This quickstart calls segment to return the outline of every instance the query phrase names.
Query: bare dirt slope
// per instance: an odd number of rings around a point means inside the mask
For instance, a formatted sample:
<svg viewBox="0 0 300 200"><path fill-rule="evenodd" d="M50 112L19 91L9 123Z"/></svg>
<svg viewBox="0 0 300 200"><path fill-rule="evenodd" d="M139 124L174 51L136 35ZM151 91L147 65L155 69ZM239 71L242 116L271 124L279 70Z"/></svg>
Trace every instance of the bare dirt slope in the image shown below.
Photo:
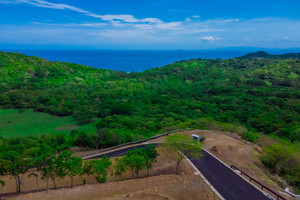
<svg viewBox="0 0 300 200"><path fill-rule="evenodd" d="M147 178L128 180L116 182L112 182L100 184L80 186L72 189L70 188L66 189L52 190L36 193L31 193L11 198L13 199L22 200L60 200L58 199L71 200L77 199L84 200L109 199L167 199L203 199L211 200L218 199L207 187L202 181L199 181L200 176L190 175L161 175Z"/></svg>

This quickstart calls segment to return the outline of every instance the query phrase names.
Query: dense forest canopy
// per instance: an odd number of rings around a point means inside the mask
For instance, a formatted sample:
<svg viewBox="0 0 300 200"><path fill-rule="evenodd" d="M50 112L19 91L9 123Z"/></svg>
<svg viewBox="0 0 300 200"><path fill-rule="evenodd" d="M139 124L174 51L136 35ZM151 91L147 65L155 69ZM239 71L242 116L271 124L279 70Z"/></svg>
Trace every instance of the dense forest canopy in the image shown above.
<svg viewBox="0 0 300 200"><path fill-rule="evenodd" d="M198 59L176 62L160 68L156 68L139 73L128 73L99 69L81 65L61 62L51 62L45 59L25 55L18 53L10 53L0 52L0 109L15 108L32 108L36 111L49 113L54 115L63 116L73 115L79 124L91 123L96 118L100 119L97 129L106 128L127 132L131 132L146 137L153 135L160 131L170 130L178 124L185 124L190 127L197 126L197 119L210 119L215 121L243 126L251 131L275 135L288 139L292 142L300 141L300 63L299 54L288 54L280 56L274 56L261 52L227 60L217 59Z"/></svg>

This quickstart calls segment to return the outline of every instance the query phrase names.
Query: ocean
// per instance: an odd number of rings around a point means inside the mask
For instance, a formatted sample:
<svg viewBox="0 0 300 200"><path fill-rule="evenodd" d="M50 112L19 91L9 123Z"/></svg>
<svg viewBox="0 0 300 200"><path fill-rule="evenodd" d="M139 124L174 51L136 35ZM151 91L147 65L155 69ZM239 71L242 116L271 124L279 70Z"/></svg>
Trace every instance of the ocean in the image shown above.
<svg viewBox="0 0 300 200"><path fill-rule="evenodd" d="M241 56L251 52L256 52L256 50L27 50L21 49L23 50L2 50L5 51L25 53L25 55L41 57L53 61L60 61L81 64L103 69L108 69L127 72L132 71L138 72L157 67L162 67L168 64L178 61L200 58L204 59L214 59L219 58L226 59ZM293 52L294 51L280 50L275 51L267 51L268 53L275 54L280 54Z"/></svg>

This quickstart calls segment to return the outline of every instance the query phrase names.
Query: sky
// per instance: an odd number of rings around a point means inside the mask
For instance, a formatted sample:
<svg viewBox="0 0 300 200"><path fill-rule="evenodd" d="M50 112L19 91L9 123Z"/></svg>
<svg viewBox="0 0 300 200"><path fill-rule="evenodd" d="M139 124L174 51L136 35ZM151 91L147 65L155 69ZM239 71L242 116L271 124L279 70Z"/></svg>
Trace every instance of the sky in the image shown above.
<svg viewBox="0 0 300 200"><path fill-rule="evenodd" d="M107 1L101 0L0 0L0 49L209 49L235 47L241 48L245 47L268 48L300 48L300 0L197 0L111 0Z"/></svg>

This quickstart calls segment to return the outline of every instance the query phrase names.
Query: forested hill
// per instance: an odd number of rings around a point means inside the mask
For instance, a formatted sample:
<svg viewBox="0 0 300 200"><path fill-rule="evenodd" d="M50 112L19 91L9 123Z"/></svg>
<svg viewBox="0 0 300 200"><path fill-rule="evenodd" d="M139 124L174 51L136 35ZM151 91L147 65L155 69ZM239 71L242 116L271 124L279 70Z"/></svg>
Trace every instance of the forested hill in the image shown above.
<svg viewBox="0 0 300 200"><path fill-rule="evenodd" d="M242 59L249 59L258 58L275 59L300 59L300 53L290 53L278 55L272 55L267 53L263 51L259 51L254 53L249 53L243 56L237 58Z"/></svg>
<svg viewBox="0 0 300 200"><path fill-rule="evenodd" d="M161 68L156 68L139 73L126 73L100 69L74 64L58 62L51 62L42 58L30 57L21 54L0 52L0 105L2 109L9 108L33 108L37 111L50 113L58 116L73 115L80 124L91 122L97 118L99 120L98 127L105 127L111 130L118 130L123 134L132 133L147 136L163 131L186 127L205 128L206 124L211 122L231 124L252 131L278 135L289 139L293 142L300 141L300 61L295 54L294 58L244 59L197 59L173 63Z"/></svg>

